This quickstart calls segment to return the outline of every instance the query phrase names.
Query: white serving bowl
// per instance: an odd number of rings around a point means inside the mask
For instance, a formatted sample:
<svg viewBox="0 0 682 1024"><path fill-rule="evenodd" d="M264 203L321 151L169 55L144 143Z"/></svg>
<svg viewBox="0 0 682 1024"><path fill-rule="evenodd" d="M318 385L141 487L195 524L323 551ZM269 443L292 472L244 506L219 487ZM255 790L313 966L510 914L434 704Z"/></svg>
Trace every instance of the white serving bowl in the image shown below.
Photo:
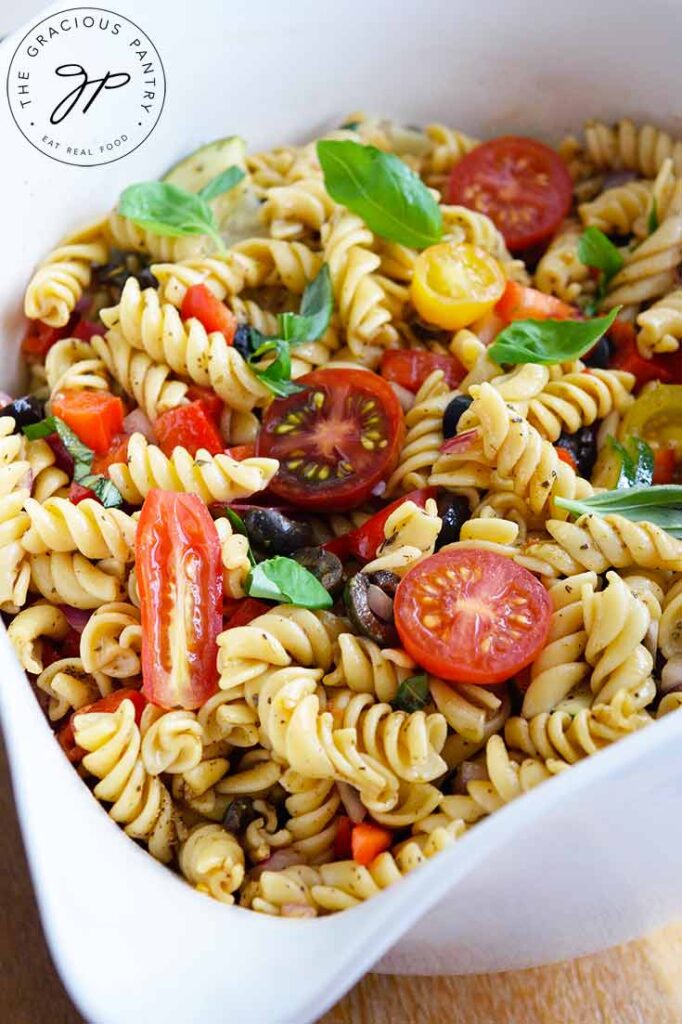
<svg viewBox="0 0 682 1024"><path fill-rule="evenodd" d="M127 839L97 804L59 750L2 631L0 704L21 823L48 941L65 983L84 1014L100 1024L163 1020L168 1024L214 1019L269 1024L313 1021L367 970L432 974L514 969L584 954L631 938L682 913L679 843L682 838L682 715L672 716L589 760L502 810L396 887L351 912L313 921L272 919L213 902L195 892ZM402 0L247 2L206 0L191 9L172 0L115 0L116 11L140 23L161 53L167 76L166 108L148 141L125 159L101 167L81 168L56 163L29 146L1 103L4 201L0 315L5 356L0 387L10 391L19 381L17 342L22 328L21 299L32 267L67 230L108 210L126 183L155 177L202 141L239 132L254 147L305 139L357 108L421 123L438 120L484 137L504 131L557 138L589 117L651 119L673 130L680 126L671 72L678 62L682 15L675 0L655 0L646 9L609 0L478 0ZM3 78L24 28L0 47Z"/></svg>

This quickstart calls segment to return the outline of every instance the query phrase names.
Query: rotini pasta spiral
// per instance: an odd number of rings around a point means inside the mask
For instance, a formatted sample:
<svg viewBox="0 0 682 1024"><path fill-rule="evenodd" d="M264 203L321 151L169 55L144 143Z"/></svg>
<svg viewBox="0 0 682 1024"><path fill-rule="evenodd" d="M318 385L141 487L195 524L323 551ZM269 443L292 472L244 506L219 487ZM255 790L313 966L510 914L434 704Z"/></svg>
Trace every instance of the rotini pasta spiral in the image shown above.
<svg viewBox="0 0 682 1024"><path fill-rule="evenodd" d="M148 704L143 713L140 729L142 736L141 754L142 762L147 773L152 776L157 776L163 773L182 774L190 771L200 763L202 757L203 741L203 730L195 712L181 710L165 711Z"/></svg>
<svg viewBox="0 0 682 1024"><path fill-rule="evenodd" d="M104 230L109 244L121 250L140 252L160 261L174 261L205 254L211 252L216 245L208 235L194 235L177 237L159 234L143 227L113 210L105 221Z"/></svg>
<svg viewBox="0 0 682 1024"><path fill-rule="evenodd" d="M85 668L80 658L62 658L53 662L38 675L36 682L37 687L48 695L48 717L53 722L61 720L69 711L77 710L110 693L112 689L111 679L101 673L89 673Z"/></svg>
<svg viewBox="0 0 682 1024"><path fill-rule="evenodd" d="M424 129L424 133L431 145L424 158L421 169L424 179L429 187L442 191L448 179L453 166L464 156L478 145L478 140L470 137L463 133L438 123L427 124Z"/></svg>
<svg viewBox="0 0 682 1024"><path fill-rule="evenodd" d="M51 396L63 388L109 390L110 386L105 364L96 354L91 344L86 341L75 338L65 338L55 343L47 353L45 364L47 381Z"/></svg>
<svg viewBox="0 0 682 1024"><path fill-rule="evenodd" d="M146 843L153 856L166 864L172 859L177 835L174 809L170 795L161 781L146 772L140 754L141 739L139 730L135 722L135 710L131 701L123 700L115 712L84 712L74 717L74 733L76 744L87 752L82 761L83 768L99 780L93 791L97 799L110 804L109 813L113 820L124 826L127 834Z"/></svg>
<svg viewBox="0 0 682 1024"><path fill-rule="evenodd" d="M682 260L682 215L669 216L645 241L625 255L623 267L610 281L603 308L609 310L616 306L637 307L644 302L651 302L671 291L676 282L676 269Z"/></svg>
<svg viewBox="0 0 682 1024"><path fill-rule="evenodd" d="M243 844L251 862L258 864L268 859L273 851L285 847L292 847L292 836L287 826L279 829L277 812L273 806L264 800L259 799L254 801L253 808L260 816L249 823L245 830Z"/></svg>
<svg viewBox="0 0 682 1024"><path fill-rule="evenodd" d="M189 258L175 262L153 264L151 268L152 273L159 283L159 300L163 303L170 303L180 309L188 287L198 284L204 284L219 299L236 296L246 287L252 284L249 275L254 269L247 258L229 249L227 252L206 257Z"/></svg>
<svg viewBox="0 0 682 1024"><path fill-rule="evenodd" d="M29 442L26 447L26 459L30 467L33 478L31 490L31 496L41 504L51 497L66 497L68 493L69 477L67 473L55 465L56 461L55 453L45 439L37 439Z"/></svg>
<svg viewBox="0 0 682 1024"><path fill-rule="evenodd" d="M499 696L484 687L466 684L451 685L431 677L429 681L430 692L437 710L443 715L452 732L446 740L442 753L444 759L450 768L471 757L484 746L490 735L499 731L510 712L510 700L506 692Z"/></svg>
<svg viewBox="0 0 682 1024"><path fill-rule="evenodd" d="M92 265L106 262L107 246L94 228L89 237L87 230L80 239L66 240L49 254L35 272L27 288L24 303L24 312L29 319L40 320L54 327L65 327L83 292L90 285Z"/></svg>
<svg viewBox="0 0 682 1024"><path fill-rule="evenodd" d="M603 515L585 514L573 523L548 519L547 530L575 562L587 569L600 573L611 567L622 569L636 566L648 569L665 569L682 572L682 542L655 525L646 521L635 523L615 514Z"/></svg>
<svg viewBox="0 0 682 1024"><path fill-rule="evenodd" d="M369 573L386 570L402 576L420 560L433 553L437 539L442 527L442 521L438 515L436 501L428 498L423 509L411 501L405 501L389 515L384 526L384 540L377 550L375 558L363 567L363 571Z"/></svg>
<svg viewBox="0 0 682 1024"><path fill-rule="evenodd" d="M117 679L128 679L139 675L141 671L140 659L142 639L139 610L131 604L121 602L101 605L90 617L81 634L80 645L80 654L85 670L92 673L100 672Z"/></svg>
<svg viewBox="0 0 682 1024"><path fill-rule="evenodd" d="M637 180L607 189L590 202L582 203L578 208L583 225L596 227L607 234L627 235L632 233L639 218L645 216L649 208L652 192L652 182Z"/></svg>
<svg viewBox="0 0 682 1024"><path fill-rule="evenodd" d="M438 458L443 439L442 420L445 409L455 393L446 384L443 371L435 370L425 380L416 395L414 404L405 417L406 433L398 464L387 484L386 494L394 494L398 489L408 491L426 486L428 478Z"/></svg>
<svg viewBox="0 0 682 1024"><path fill-rule="evenodd" d="M651 124L637 125L629 119L623 118L613 128L597 120L589 121L585 126L585 136L588 155L596 167L615 170L622 169L631 170L647 178L654 178L667 158L672 159L676 175L682 174L682 144L667 133Z"/></svg>
<svg viewBox="0 0 682 1024"><path fill-rule="evenodd" d="M24 670L37 675L43 671L42 637L58 641L65 637L69 628L67 619L63 612L57 607L44 601L39 601L18 613L7 627L7 635Z"/></svg>
<svg viewBox="0 0 682 1024"><path fill-rule="evenodd" d="M30 580L30 566L22 539L30 525L30 520L23 508L30 492L26 489L20 489L0 496L0 610L15 614L25 603Z"/></svg>
<svg viewBox="0 0 682 1024"><path fill-rule="evenodd" d="M389 702L393 700L401 682L415 672L415 664L405 651L399 649L381 648L369 638L356 636L351 633L342 633L338 636L334 649L334 669L322 678L324 685L330 687L346 687L354 692L370 693L380 701Z"/></svg>
<svg viewBox="0 0 682 1024"><path fill-rule="evenodd" d="M637 316L638 333L637 343L640 354L645 358L651 358L651 355L677 351L682 337L682 289L675 289Z"/></svg>
<svg viewBox="0 0 682 1024"><path fill-rule="evenodd" d="M119 562L115 572L107 559L96 565L79 553L59 552L51 552L29 556L30 572L30 587L51 602L65 604L85 610L95 609L102 605L122 600L124 595L124 577L119 570L124 569L124 564Z"/></svg>
<svg viewBox="0 0 682 1024"><path fill-rule="evenodd" d="M490 814L550 778L555 773L566 767L558 761L551 761L548 766L540 758L532 757L516 760L511 757L503 739L500 735L492 735L486 744L485 763L488 779L472 779L466 786L468 797L454 798L452 802L457 814L467 821Z"/></svg>
<svg viewBox="0 0 682 1024"><path fill-rule="evenodd" d="M122 510L105 508L97 500L86 498L77 505L64 498L52 497L41 504L32 498L27 498L24 506L31 523L30 530L23 536L23 544L26 550L33 554L42 554L46 552L78 552L92 559L114 558L123 562L131 561L134 556L136 520Z"/></svg>
<svg viewBox="0 0 682 1024"><path fill-rule="evenodd" d="M635 383L634 375L625 371L608 369L590 368L589 372L568 373L555 380L548 382L538 395L529 401L527 413L528 421L546 440L555 442L563 432L574 433L583 427L592 425L597 419L602 419L615 409L621 415L635 401L631 393Z"/></svg>
<svg viewBox="0 0 682 1024"><path fill-rule="evenodd" d="M109 330L106 339L95 335L91 341L92 347L106 366L111 375L125 392L133 398L151 421L162 413L186 402L187 383L171 379L171 368L166 364L153 362L145 352L137 351L125 341L119 331Z"/></svg>
<svg viewBox="0 0 682 1024"><path fill-rule="evenodd" d="M336 818L341 804L339 793L335 782L325 779L310 779L290 769L282 775L281 786L289 794L285 802L285 807L289 816L286 827L292 838L292 848L304 858L307 863L318 864L331 859L337 828Z"/></svg>
<svg viewBox="0 0 682 1024"><path fill-rule="evenodd" d="M235 747L252 747L258 743L258 716L256 711L247 704L243 684L236 684L213 695L206 700L198 712L198 719L202 727L206 741L212 743L223 740Z"/></svg>
<svg viewBox="0 0 682 1024"><path fill-rule="evenodd" d="M240 462L225 454L212 455L200 448L193 458L185 448L176 447L170 459L157 447L149 443L142 434L133 434L128 442L127 463L114 463L109 469L109 475L127 502L131 504L140 504L152 488L159 487L165 490L197 494L206 502L229 502L252 495L266 487L278 469L278 462L272 459L256 457L244 459Z"/></svg>
<svg viewBox="0 0 682 1024"><path fill-rule="evenodd" d="M221 555L223 570L223 592L228 597L237 599L245 596L244 586L251 569L251 564L249 556L249 542L246 536L234 533L230 521L222 517L214 521L221 544Z"/></svg>
<svg viewBox="0 0 682 1024"><path fill-rule="evenodd" d="M229 904L234 903L233 893L237 891L241 885L244 877L244 855L238 840L229 832L217 824L197 825L190 833L187 839L181 844L178 861L182 874L198 891L206 893L218 901Z"/></svg>
<svg viewBox="0 0 682 1024"><path fill-rule="evenodd" d="M589 268L583 264L578 255L578 243L583 230L577 221L567 220L561 225L543 256L539 259L534 278L535 286L544 292L555 295L566 302L573 302L583 293L594 289L589 287L590 277Z"/></svg>
<svg viewBox="0 0 682 1024"><path fill-rule="evenodd" d="M271 187L268 191L260 212L261 219L269 228L271 237L288 240L300 239L310 232L318 233L334 211L336 205L329 195L322 180L316 177L300 179L288 185Z"/></svg>

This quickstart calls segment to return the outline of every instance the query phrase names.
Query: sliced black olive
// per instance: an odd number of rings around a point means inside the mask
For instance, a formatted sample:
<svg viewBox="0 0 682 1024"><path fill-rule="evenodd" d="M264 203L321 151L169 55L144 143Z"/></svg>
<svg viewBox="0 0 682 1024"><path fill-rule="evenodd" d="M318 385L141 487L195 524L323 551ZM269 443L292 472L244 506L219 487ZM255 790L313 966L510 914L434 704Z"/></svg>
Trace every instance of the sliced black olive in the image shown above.
<svg viewBox="0 0 682 1024"><path fill-rule="evenodd" d="M258 812L253 808L253 799L249 797L237 797L230 802L225 813L223 820L223 824L226 830L237 836L243 833L249 824L259 816Z"/></svg>
<svg viewBox="0 0 682 1024"><path fill-rule="evenodd" d="M369 575L359 571L348 581L344 593L344 600L349 617L358 631L383 647L396 645L399 641L397 632L393 620L388 621L375 613L370 606L371 594L370 587L378 587L391 598L400 579L390 572L392 593L375 579L383 574L378 573Z"/></svg>
<svg viewBox="0 0 682 1024"><path fill-rule="evenodd" d="M597 455L596 430L592 427L584 427L572 435L563 433L556 442L556 447L564 448L572 455L576 463L578 472L582 476L587 478L591 475Z"/></svg>
<svg viewBox="0 0 682 1024"><path fill-rule="evenodd" d="M435 550L437 550L446 545L458 541L463 524L470 518L471 513L469 503L465 497L456 495L446 495L438 499L439 514L442 520L441 530L436 540Z"/></svg>
<svg viewBox="0 0 682 1024"><path fill-rule="evenodd" d="M28 395L20 398L16 399L0 410L0 415L13 417L15 421L15 432L20 432L22 428L42 421L45 417L44 405L35 395Z"/></svg>
<svg viewBox="0 0 682 1024"><path fill-rule="evenodd" d="M251 331L249 325L241 322L237 327L233 339L233 346L243 358L247 359L252 354L251 335Z"/></svg>
<svg viewBox="0 0 682 1024"><path fill-rule="evenodd" d="M141 254L133 252L114 251L110 260L105 264L94 267L94 284L106 286L114 292L121 292L129 276L136 277L141 288L158 287L158 282L152 273L147 262Z"/></svg>
<svg viewBox="0 0 682 1024"><path fill-rule="evenodd" d="M468 409L472 402L472 397L465 395L457 395L450 401L445 410L443 416L443 435L446 439L455 436L460 418L464 412Z"/></svg>
<svg viewBox="0 0 682 1024"><path fill-rule="evenodd" d="M250 540L254 546L268 552L281 555L288 555L303 547L309 546L312 539L312 529L309 523L293 520L276 510L265 508L261 509L252 509L245 513L243 520Z"/></svg>
<svg viewBox="0 0 682 1024"><path fill-rule="evenodd" d="M344 575L343 566L339 558L334 554L320 547L311 546L302 548L294 552L293 558L315 576L326 590L334 597L342 590Z"/></svg>
<svg viewBox="0 0 682 1024"><path fill-rule="evenodd" d="M584 359L585 364L591 367L605 369L609 367L613 352L612 344L606 336L603 336L597 343L591 351Z"/></svg>

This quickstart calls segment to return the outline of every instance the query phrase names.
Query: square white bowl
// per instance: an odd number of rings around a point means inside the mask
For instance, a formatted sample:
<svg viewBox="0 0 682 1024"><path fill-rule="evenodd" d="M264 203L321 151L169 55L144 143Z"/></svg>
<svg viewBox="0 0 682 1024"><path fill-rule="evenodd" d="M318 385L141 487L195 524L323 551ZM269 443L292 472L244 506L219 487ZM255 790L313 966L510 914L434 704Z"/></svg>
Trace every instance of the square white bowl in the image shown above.
<svg viewBox="0 0 682 1024"><path fill-rule="evenodd" d="M378 960L380 971L432 974L512 969L584 954L633 937L682 912L682 875L679 870L682 809L682 716L674 715L587 761L494 815L401 884L351 912L313 921L272 919L212 902L195 892L128 840L106 816L60 752L2 630L0 637L0 706L20 818L48 941L68 989L86 1016L100 1024L163 1020L170 1024L216 1019L268 1024L314 1020ZM655 0L644 10L636 4L551 0L408 0L399 5L382 0L295 0L291 3L204 0L192 10L173 0L116 0L115 11L139 23L160 52L168 81L165 107L156 129L141 147L119 162L87 169L57 163L29 146L16 128L6 102L0 104L4 203L0 319L5 356L0 388L18 387L22 294L33 266L65 232L108 211L126 184L155 177L201 142L238 132L255 148L311 137L352 110L363 109L421 123L439 120L482 137L505 131L557 139L591 117L649 119L672 130L682 127L673 81L682 35L682 10L674 0ZM24 29L0 46L2 79Z"/></svg>

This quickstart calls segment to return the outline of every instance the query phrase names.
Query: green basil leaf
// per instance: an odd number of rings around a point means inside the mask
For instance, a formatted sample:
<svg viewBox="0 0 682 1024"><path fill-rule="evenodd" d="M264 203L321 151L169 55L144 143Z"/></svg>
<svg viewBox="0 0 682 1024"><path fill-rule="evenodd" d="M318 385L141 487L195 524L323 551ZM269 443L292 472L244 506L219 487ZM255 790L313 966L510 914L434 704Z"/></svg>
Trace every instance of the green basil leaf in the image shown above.
<svg viewBox="0 0 682 1024"><path fill-rule="evenodd" d="M169 182L147 182L129 185L121 194L117 212L143 227L161 235L175 237L200 234L209 234L219 247L223 248L212 211L205 199Z"/></svg>
<svg viewBox="0 0 682 1024"><path fill-rule="evenodd" d="M640 485L652 485L654 470L654 455L652 449L643 439L635 437L628 438L625 445L621 444L618 440L609 434L607 441L620 458L621 466L616 489L623 489Z"/></svg>
<svg viewBox="0 0 682 1024"><path fill-rule="evenodd" d="M555 499L558 506L566 509L574 515L594 514L603 515L616 514L634 522L648 521L671 533L675 537L682 538L682 485L639 485L634 487L604 492L582 500L577 500L560 498Z"/></svg>
<svg viewBox="0 0 682 1024"><path fill-rule="evenodd" d="M266 339L247 360L256 375L269 390L278 397L286 397L305 389L291 381L291 352L289 343L279 338ZM272 352L276 353L276 358L267 366L257 366L258 361Z"/></svg>
<svg viewBox="0 0 682 1024"><path fill-rule="evenodd" d="M31 424L22 427L22 431L28 440L35 440L49 436L57 432L56 421L54 417L48 417L37 423Z"/></svg>
<svg viewBox="0 0 682 1024"><path fill-rule="evenodd" d="M537 320L531 319L514 321L500 332L488 350L489 357L499 365L531 363L550 365L575 360L590 350L612 325L620 308L616 307L605 316L585 321L563 320Z"/></svg>
<svg viewBox="0 0 682 1024"><path fill-rule="evenodd" d="M232 509L226 506L225 505L223 512L225 516L231 524L233 531L248 538L248 534L244 523L240 516Z"/></svg>
<svg viewBox="0 0 682 1024"><path fill-rule="evenodd" d="M302 607L314 609L331 607L333 603L331 596L313 574L293 559L282 556L277 556L259 563L254 567L247 581L246 590L250 596L292 604Z"/></svg>
<svg viewBox="0 0 682 1024"><path fill-rule="evenodd" d="M652 200L652 206L648 216L647 225L648 234L651 235L659 228L659 223L657 199L655 195Z"/></svg>
<svg viewBox="0 0 682 1024"><path fill-rule="evenodd" d="M99 499L102 505L106 508L123 506L123 497L111 480L101 474L86 474L75 480L82 486L86 487L93 491Z"/></svg>
<svg viewBox="0 0 682 1024"><path fill-rule="evenodd" d="M55 428L66 449L73 459L75 464L74 475L74 479L77 479L77 474L85 472L89 472L94 458L94 451L84 444L80 439L66 423L58 417L54 417Z"/></svg>
<svg viewBox="0 0 682 1024"><path fill-rule="evenodd" d="M608 284L611 279L622 267L624 262L623 257L619 250L599 228L593 226L585 229L579 241L578 250L578 256L583 264L601 271L604 276L604 283Z"/></svg>
<svg viewBox="0 0 682 1024"><path fill-rule="evenodd" d="M231 190L245 178L245 172L240 168L234 165L227 168L210 181L197 193L205 202L209 202L221 195Z"/></svg>
<svg viewBox="0 0 682 1024"><path fill-rule="evenodd" d="M443 233L442 213L438 204L424 183L398 156L352 141L322 140L317 143L317 152L324 176L326 190L334 200L360 216L372 231L385 238L415 249L423 249L440 241Z"/></svg>
<svg viewBox="0 0 682 1024"><path fill-rule="evenodd" d="M430 693L426 674L417 674L406 679L400 684L395 698L391 702L391 706L395 709L410 713L424 709L429 700Z"/></svg>
<svg viewBox="0 0 682 1024"><path fill-rule="evenodd" d="M316 277L306 287L303 293L299 313L283 313L278 315L279 331L283 340L287 341L294 345L317 340L323 336L330 323L334 302L329 266L325 263Z"/></svg>

